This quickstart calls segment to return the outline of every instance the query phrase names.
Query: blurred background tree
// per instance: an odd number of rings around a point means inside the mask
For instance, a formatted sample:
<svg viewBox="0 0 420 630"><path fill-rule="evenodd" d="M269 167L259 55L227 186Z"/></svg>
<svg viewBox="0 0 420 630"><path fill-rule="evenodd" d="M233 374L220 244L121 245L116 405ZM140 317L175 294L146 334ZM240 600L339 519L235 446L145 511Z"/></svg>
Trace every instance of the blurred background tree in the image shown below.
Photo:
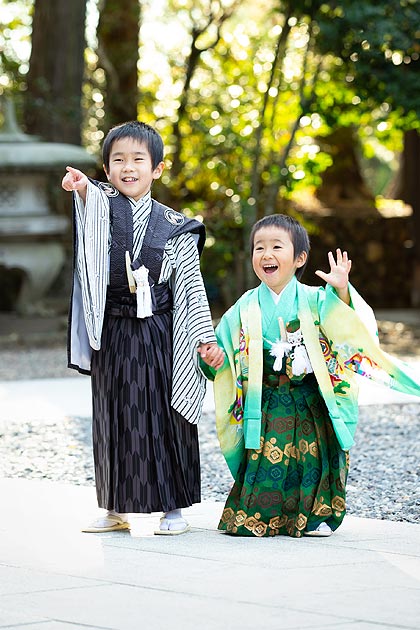
<svg viewBox="0 0 420 630"><path fill-rule="evenodd" d="M254 281L248 257L248 231L255 220L272 212L299 213L316 240L322 234L324 248L335 244L326 222L319 224L318 217L330 214L343 221L353 219L356 239L365 242L374 222L409 203L414 212L408 227L413 248L402 227L395 255L415 269L409 296L401 288L401 297L384 294L384 300L395 300L395 305L420 303L420 261L419 196L416 184L419 174L420 7L417 0L323 2L314 0L98 0L50 3L45 0L0 0L4 20L0 28L0 91L15 93L26 129L50 139L57 128L60 141L66 140L52 120L61 120L63 129L77 129L85 146L99 158L102 138L111 125L136 116L156 126L165 140L167 167L155 195L186 213L205 218L209 236L203 260L209 292L227 306ZM354 268L365 266L364 249L381 250L369 243L354 249L359 253ZM391 196L403 201L398 205L383 200ZM40 116L35 108L43 102L47 107ZM66 22L72 26L64 33L60 26ZM340 243L352 251L354 243ZM386 262L384 274L395 264ZM373 300L381 297L372 289Z"/></svg>
<svg viewBox="0 0 420 630"><path fill-rule="evenodd" d="M79 144L81 140L81 133L83 118L81 103L82 84L84 73L85 25L86 0L57 0L53 2L46 0L35 0L33 10L31 49L28 72L26 76L26 92L24 102L24 118L27 132L40 136L46 140Z"/></svg>
<svg viewBox="0 0 420 630"><path fill-rule="evenodd" d="M104 73L104 114L102 128L105 132L111 127L123 121L137 119L137 104L139 99L138 78L139 40L140 19L141 15L139 0L101 0L99 7L99 19L97 29L97 50L98 60L97 67L102 69Z"/></svg>

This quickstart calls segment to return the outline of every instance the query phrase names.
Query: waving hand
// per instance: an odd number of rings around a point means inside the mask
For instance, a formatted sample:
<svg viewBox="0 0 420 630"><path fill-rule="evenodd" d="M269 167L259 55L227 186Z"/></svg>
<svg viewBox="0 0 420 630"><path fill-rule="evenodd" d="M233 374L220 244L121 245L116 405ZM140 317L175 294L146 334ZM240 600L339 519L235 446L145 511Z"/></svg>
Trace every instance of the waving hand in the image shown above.
<svg viewBox="0 0 420 630"><path fill-rule="evenodd" d="M337 293L341 299L347 303L349 303L350 297L349 299L348 283L352 262L348 259L348 255L346 251L342 252L341 249L336 249L336 260L332 252L327 253L330 266L330 272L326 273L320 270L314 272L322 279L336 289Z"/></svg>

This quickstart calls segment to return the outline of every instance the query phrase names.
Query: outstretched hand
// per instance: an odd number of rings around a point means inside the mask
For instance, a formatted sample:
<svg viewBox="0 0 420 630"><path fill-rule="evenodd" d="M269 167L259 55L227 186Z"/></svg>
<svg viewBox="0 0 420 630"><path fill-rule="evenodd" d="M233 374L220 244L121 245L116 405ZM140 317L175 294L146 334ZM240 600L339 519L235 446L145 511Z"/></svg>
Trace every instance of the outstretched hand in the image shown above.
<svg viewBox="0 0 420 630"><path fill-rule="evenodd" d="M349 295L348 288L349 274L351 269L352 261L348 259L348 255L346 251L342 252L341 249L336 249L336 260L332 252L327 253L330 266L330 272L326 273L320 270L315 271L316 275L335 288L340 298L347 303L349 303Z"/></svg>
<svg viewBox="0 0 420 630"><path fill-rule="evenodd" d="M66 167L67 172L62 181L62 188L67 191L77 191L85 201L86 190L88 183L88 179L86 175L81 171L70 166Z"/></svg>

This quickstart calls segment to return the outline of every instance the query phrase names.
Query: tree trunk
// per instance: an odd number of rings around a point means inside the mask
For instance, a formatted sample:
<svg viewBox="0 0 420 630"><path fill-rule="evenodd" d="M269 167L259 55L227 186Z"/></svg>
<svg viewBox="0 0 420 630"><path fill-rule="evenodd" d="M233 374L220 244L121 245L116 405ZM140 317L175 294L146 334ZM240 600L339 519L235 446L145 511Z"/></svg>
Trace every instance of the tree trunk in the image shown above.
<svg viewBox="0 0 420 630"><path fill-rule="evenodd" d="M112 126L131 120L137 120L138 85L139 34L141 13L139 0L127 0L122 3L118 0L103 0L97 31L98 39L98 66L104 69L106 79L105 102L105 133Z"/></svg>
<svg viewBox="0 0 420 630"><path fill-rule="evenodd" d="M188 58L186 64L186 70L183 88L179 107L177 113L177 118L173 126L172 134L174 138L174 151L172 161L171 174L174 179L181 173L183 165L181 158L182 144L183 138L181 128L182 123L185 117L189 96L190 85L201 56L202 51L195 45L198 37L201 33L197 30L193 28L191 46Z"/></svg>
<svg viewBox="0 0 420 630"><path fill-rule="evenodd" d="M85 28L86 0L53 0L35 0L32 36L32 46L27 83L28 90L25 105L25 119L27 133L40 135L43 140L80 144L82 119L81 99L84 68Z"/></svg>
<svg viewBox="0 0 420 630"><path fill-rule="evenodd" d="M316 192L316 196L323 206L331 210L333 214L343 214L350 213L354 216L379 216L375 204L375 198L368 188L363 178L357 156L357 139L353 127L339 127L327 137L317 139L322 149L331 155L333 162L322 174L322 183Z"/></svg>
<svg viewBox="0 0 420 630"><path fill-rule="evenodd" d="M420 307L420 196L418 185L420 178L420 136L416 129L405 132L404 137L404 145L396 189L393 195L396 199L401 199L412 207L413 211L412 219L413 223L413 239L414 243L413 254L413 280L411 298L413 307Z"/></svg>

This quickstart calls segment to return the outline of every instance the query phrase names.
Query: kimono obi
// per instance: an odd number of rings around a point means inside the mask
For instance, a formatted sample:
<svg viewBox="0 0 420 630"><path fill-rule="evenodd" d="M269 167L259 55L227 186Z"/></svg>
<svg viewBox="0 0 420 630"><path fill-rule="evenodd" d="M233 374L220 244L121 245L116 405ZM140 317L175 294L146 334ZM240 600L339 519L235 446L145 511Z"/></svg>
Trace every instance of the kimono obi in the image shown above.
<svg viewBox="0 0 420 630"><path fill-rule="evenodd" d="M137 318L137 306L136 295L132 294L127 291L118 293L110 287L108 288L105 311L108 315L115 317ZM153 315L163 314L172 311L173 303L172 292L168 283L151 286L152 307Z"/></svg>

